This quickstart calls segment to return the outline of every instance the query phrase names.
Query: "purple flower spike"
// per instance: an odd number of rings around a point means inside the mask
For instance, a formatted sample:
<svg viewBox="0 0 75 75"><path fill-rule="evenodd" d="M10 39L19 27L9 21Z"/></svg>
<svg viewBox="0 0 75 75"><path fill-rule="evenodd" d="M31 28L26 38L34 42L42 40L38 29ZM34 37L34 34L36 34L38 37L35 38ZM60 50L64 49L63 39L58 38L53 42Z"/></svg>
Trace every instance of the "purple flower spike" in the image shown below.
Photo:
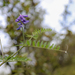
<svg viewBox="0 0 75 75"><path fill-rule="evenodd" d="M19 22L18 25L20 26L16 29L18 30L22 27L24 26L21 24L25 24L29 22L29 21L24 18L29 16L27 15L23 15L19 14L21 15L14 21Z"/></svg>

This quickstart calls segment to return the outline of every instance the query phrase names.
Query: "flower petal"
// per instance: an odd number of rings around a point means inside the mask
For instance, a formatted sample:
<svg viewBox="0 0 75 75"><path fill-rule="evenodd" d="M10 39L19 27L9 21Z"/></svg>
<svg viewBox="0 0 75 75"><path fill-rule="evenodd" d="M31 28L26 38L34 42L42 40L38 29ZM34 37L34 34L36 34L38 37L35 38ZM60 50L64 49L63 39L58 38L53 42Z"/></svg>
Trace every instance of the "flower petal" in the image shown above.
<svg viewBox="0 0 75 75"><path fill-rule="evenodd" d="M29 20L25 21L27 22L22 22L25 24L29 22Z"/></svg>
<svg viewBox="0 0 75 75"><path fill-rule="evenodd" d="M21 25L16 29L18 30L23 26Z"/></svg>
<svg viewBox="0 0 75 75"><path fill-rule="evenodd" d="M23 15L23 17L28 17L28 15Z"/></svg>
<svg viewBox="0 0 75 75"><path fill-rule="evenodd" d="M18 25L22 25L21 21L20 23L19 21Z"/></svg>
<svg viewBox="0 0 75 75"><path fill-rule="evenodd" d="M17 19L14 21L18 22L21 21Z"/></svg>

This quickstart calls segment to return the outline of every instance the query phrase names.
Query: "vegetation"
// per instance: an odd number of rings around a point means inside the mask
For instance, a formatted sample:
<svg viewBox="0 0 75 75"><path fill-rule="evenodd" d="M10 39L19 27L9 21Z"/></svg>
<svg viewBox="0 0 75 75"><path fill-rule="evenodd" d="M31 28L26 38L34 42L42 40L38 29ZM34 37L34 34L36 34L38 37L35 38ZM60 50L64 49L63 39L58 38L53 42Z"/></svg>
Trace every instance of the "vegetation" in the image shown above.
<svg viewBox="0 0 75 75"><path fill-rule="evenodd" d="M60 34L57 38L56 35L57 33L50 28L48 29L44 28L43 24L42 26L43 17L44 19L45 10L41 9L43 8L38 8L39 1L37 0L36 1L32 0L22 0L24 1L18 0L1 0L2 5L0 5L1 9L3 15L6 14L6 24L7 24L6 28L4 28L1 26L0 29L2 29L3 28L4 32L8 33L11 39L12 43L11 50L14 46L16 53L12 53L14 52L10 51L10 48L8 48L8 52L4 53L5 57L2 57L2 53L1 52L0 61L4 61L3 62L1 65L5 63L6 63L7 66L11 66L9 67L12 68L12 67L10 64L11 61L17 61L15 65L12 65L15 67L12 71L12 69L11 70L11 74L8 75L73 75L75 74L74 70L75 62L75 53L74 49L75 49L74 43L75 39L75 35L69 28L73 23L74 25L74 21L70 22L68 22L69 25L67 27L67 24L66 20L68 19L68 15L72 16L71 15L71 14L72 13L67 10L69 5L70 5L71 1L70 2L66 7L65 5L65 9L62 16L63 16L63 19L60 23L65 31L66 31L66 34ZM26 19L30 22L25 25L24 26L23 33L21 29L20 30L16 30L16 29L18 26L16 22L14 21L18 18L19 14L25 15L29 15L28 16ZM55 45L50 43L54 40L55 37L56 41L60 36L65 36L65 38L61 40L62 41L58 44L58 43ZM68 51L68 53L66 54L64 53ZM47 39L42 39L45 37ZM9 55L8 57L5 55ZM24 35L24 36L21 35L25 34ZM6 10L8 11L5 11Z"/></svg>

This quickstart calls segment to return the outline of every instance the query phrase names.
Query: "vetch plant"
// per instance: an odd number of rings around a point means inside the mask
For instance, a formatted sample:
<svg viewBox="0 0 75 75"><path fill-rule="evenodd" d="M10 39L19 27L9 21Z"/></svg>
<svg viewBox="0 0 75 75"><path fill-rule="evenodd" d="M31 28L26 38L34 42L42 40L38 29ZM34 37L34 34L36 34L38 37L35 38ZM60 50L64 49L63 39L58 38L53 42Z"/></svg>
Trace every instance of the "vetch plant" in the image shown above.
<svg viewBox="0 0 75 75"><path fill-rule="evenodd" d="M20 30L22 28L23 31L23 41L22 44L18 45L18 46L23 46L18 51L11 55L10 55L8 57L0 58L0 61L3 62L0 64L0 66L3 65L4 63L6 63L6 62L10 62L10 61L23 61L23 62L29 61L30 59L28 57L20 57L18 55L16 55L19 51L22 50L23 47L35 47L35 48L42 48L42 49L55 50L56 51L66 52L67 53L67 51L64 51L64 50L60 50L60 47L59 46L58 47L56 45L53 44L52 45L50 45L50 42L44 42L39 40L37 42L36 39L38 38L39 34L43 33L43 32L52 31L51 29L44 29L43 28L39 30L36 30L32 33L32 35L27 34L27 37L31 38L29 40L25 40L25 38L24 38L24 27L29 22L29 20L26 20L26 17L28 17L28 15L22 15L20 14L20 16L15 20L18 24L19 27L17 28L17 30ZM32 38L35 40L32 40ZM1 45L1 47L3 46ZM3 50L2 51L3 52ZM16 56L15 55L16 55ZM15 57L14 56L15 56Z"/></svg>

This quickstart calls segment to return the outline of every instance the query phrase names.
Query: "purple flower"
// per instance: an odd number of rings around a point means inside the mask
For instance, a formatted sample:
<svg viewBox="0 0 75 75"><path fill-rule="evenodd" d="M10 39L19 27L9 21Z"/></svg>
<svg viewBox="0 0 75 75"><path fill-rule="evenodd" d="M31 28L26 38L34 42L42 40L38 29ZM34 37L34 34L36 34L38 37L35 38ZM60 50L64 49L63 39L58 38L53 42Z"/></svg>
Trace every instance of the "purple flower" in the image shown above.
<svg viewBox="0 0 75 75"><path fill-rule="evenodd" d="M28 15L23 15L23 17L28 17Z"/></svg>
<svg viewBox="0 0 75 75"><path fill-rule="evenodd" d="M22 23L24 23L25 24L29 22L29 20L28 20Z"/></svg>
<svg viewBox="0 0 75 75"><path fill-rule="evenodd" d="M22 25L21 21L20 23L19 21L18 25Z"/></svg>
<svg viewBox="0 0 75 75"><path fill-rule="evenodd" d="M18 30L22 27L24 26L22 25L21 25L16 29Z"/></svg>
<svg viewBox="0 0 75 75"><path fill-rule="evenodd" d="M29 16L27 15L23 15L19 14L21 15L14 21L19 22L18 25L20 26L16 29L19 30L22 26L23 28L23 24L25 24L29 22L29 21L24 18Z"/></svg>

